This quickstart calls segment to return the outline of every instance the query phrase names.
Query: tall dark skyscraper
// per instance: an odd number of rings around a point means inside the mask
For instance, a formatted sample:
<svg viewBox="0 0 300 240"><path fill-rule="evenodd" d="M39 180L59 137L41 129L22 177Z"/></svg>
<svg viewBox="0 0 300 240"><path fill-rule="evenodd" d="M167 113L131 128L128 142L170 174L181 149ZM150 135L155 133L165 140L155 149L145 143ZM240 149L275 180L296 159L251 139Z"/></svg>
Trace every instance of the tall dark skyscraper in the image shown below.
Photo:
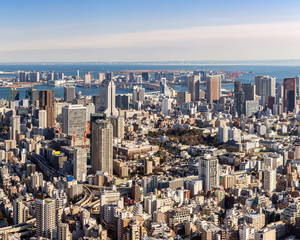
<svg viewBox="0 0 300 240"><path fill-rule="evenodd" d="M101 99L100 100L100 95L92 95L92 101L95 106L95 111L98 113L100 110L100 105L101 107L100 103Z"/></svg>
<svg viewBox="0 0 300 240"><path fill-rule="evenodd" d="M246 101L250 101L255 100L256 86L249 83L250 84L244 83L242 84L242 88L244 92L244 100Z"/></svg>
<svg viewBox="0 0 300 240"><path fill-rule="evenodd" d="M18 78L19 82L26 82L28 78L28 76L26 72L19 72L19 74Z"/></svg>
<svg viewBox="0 0 300 240"><path fill-rule="evenodd" d="M283 81L283 92L284 90L283 96L284 102L284 106L287 112L293 112L296 106L296 78L285 78Z"/></svg>
<svg viewBox="0 0 300 240"><path fill-rule="evenodd" d="M54 126L54 105L55 95L54 91L48 90L44 90L39 92L39 105L40 109L45 110L46 110L47 114L47 127L50 128Z"/></svg>
<svg viewBox="0 0 300 240"><path fill-rule="evenodd" d="M191 101L199 101L200 87L200 75L198 74L199 75L195 75L189 76L188 80L188 84L189 92L191 95Z"/></svg>
<svg viewBox="0 0 300 240"><path fill-rule="evenodd" d="M64 101L68 102L72 102L75 98L75 87L73 86L66 87L68 86L64 87Z"/></svg>
<svg viewBox="0 0 300 240"><path fill-rule="evenodd" d="M129 109L130 99L131 101L131 96L129 95L124 94L122 95L117 95L116 98L116 108L118 108L123 110L127 110Z"/></svg>
<svg viewBox="0 0 300 240"><path fill-rule="evenodd" d="M110 80L108 81L113 80L113 76L114 76L113 72L107 72L109 73L105 73L105 80Z"/></svg>
<svg viewBox="0 0 300 240"><path fill-rule="evenodd" d="M19 97L19 90L15 88L9 88L7 91L7 100L10 101L15 101L20 100Z"/></svg>
<svg viewBox="0 0 300 240"><path fill-rule="evenodd" d="M28 91L27 89L25 94L27 99L28 99L30 104L35 104L35 101L39 100L39 94L38 90L33 88L29 88Z"/></svg>
<svg viewBox="0 0 300 240"><path fill-rule="evenodd" d="M241 114L244 114L244 92L241 86L241 82L239 81L235 81L234 86L234 112L239 116L241 116Z"/></svg>
<svg viewBox="0 0 300 240"><path fill-rule="evenodd" d="M110 121L106 120L97 120L91 124L93 125L91 135L92 133L92 167L94 174L98 171L108 172L109 174L113 174L113 127Z"/></svg>
<svg viewBox="0 0 300 240"><path fill-rule="evenodd" d="M143 72L142 75L142 80L145 81L149 81L150 77L149 78L149 73L147 72Z"/></svg>

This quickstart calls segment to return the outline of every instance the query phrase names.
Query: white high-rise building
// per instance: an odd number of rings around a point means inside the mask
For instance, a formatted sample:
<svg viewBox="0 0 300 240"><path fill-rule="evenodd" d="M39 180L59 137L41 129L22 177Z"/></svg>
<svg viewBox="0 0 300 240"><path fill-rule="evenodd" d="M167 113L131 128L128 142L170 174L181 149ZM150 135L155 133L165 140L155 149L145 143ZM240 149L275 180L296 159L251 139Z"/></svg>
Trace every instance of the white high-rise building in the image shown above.
<svg viewBox="0 0 300 240"><path fill-rule="evenodd" d="M91 138L92 144L92 167L94 174L98 171L107 172L111 175L113 174L113 127L110 121L104 120L95 120L97 121L92 124L92 140Z"/></svg>
<svg viewBox="0 0 300 240"><path fill-rule="evenodd" d="M263 125L259 123L257 126L257 133L262 136L265 135L267 130L265 125Z"/></svg>
<svg viewBox="0 0 300 240"><path fill-rule="evenodd" d="M128 226L129 230L129 239L134 240L139 240L141 239L140 232L141 232L140 229L140 224L138 220L136 219L135 219L131 221Z"/></svg>
<svg viewBox="0 0 300 240"><path fill-rule="evenodd" d="M72 135L75 133L76 138L84 138L84 134L86 131L86 111L87 113L86 107L85 107L81 105L67 105L62 108L62 118L63 116L62 125L62 132L68 135Z"/></svg>
<svg viewBox="0 0 300 240"><path fill-rule="evenodd" d="M89 73L85 74L84 77L84 83L87 84L91 83L92 77L92 75L90 71Z"/></svg>
<svg viewBox="0 0 300 240"><path fill-rule="evenodd" d="M47 127L47 114L46 110L39 110L39 114L38 127L42 129L48 128Z"/></svg>
<svg viewBox="0 0 300 240"><path fill-rule="evenodd" d="M229 140L228 138L228 134L229 128L225 125L218 128L218 142L223 143L223 142L227 142Z"/></svg>
<svg viewBox="0 0 300 240"><path fill-rule="evenodd" d="M134 216L143 217L143 208L142 204L138 203L137 202L134 206L132 211L133 215Z"/></svg>
<svg viewBox="0 0 300 240"><path fill-rule="evenodd" d="M57 239L60 240L71 240L72 238L72 237L69 230L69 225L66 223L60 223L58 226L58 235Z"/></svg>
<svg viewBox="0 0 300 240"><path fill-rule="evenodd" d="M160 87L160 93L165 96L167 97L171 97L172 94L170 89L167 85L167 80L166 78L162 78L161 80Z"/></svg>
<svg viewBox="0 0 300 240"><path fill-rule="evenodd" d="M199 160L198 167L198 176L199 180L203 180L203 186L205 191L211 191L213 187L218 187L219 185L219 168L218 159L210 155L205 155L204 158L200 158Z"/></svg>
<svg viewBox="0 0 300 240"><path fill-rule="evenodd" d="M55 203L55 199L47 198L43 195L38 196L38 197L35 202L36 220L36 232L37 236L53 239L56 235L57 231L56 222L55 223L56 218Z"/></svg>
<svg viewBox="0 0 300 240"><path fill-rule="evenodd" d="M104 81L105 77L105 73L99 72L98 75L98 82L101 83Z"/></svg>
<svg viewBox="0 0 300 240"><path fill-rule="evenodd" d="M276 190L276 170L272 170L269 168L264 171L264 190L268 192L272 192Z"/></svg>
<svg viewBox="0 0 300 240"><path fill-rule="evenodd" d="M240 226L239 227L239 239L242 240L254 240L254 232L255 234L254 228L248 225L242 225Z"/></svg>
<svg viewBox="0 0 300 240"><path fill-rule="evenodd" d="M17 133L20 133L20 116L12 116L10 120L10 139L15 140L16 140L16 137Z"/></svg>
<svg viewBox="0 0 300 240"><path fill-rule="evenodd" d="M27 221L29 214L29 210L28 208L23 202L20 198L18 198L13 201L13 225L20 224Z"/></svg>
<svg viewBox="0 0 300 240"><path fill-rule="evenodd" d="M235 128L237 127L232 127L234 128L228 130L228 140L234 140L238 142L240 142L241 138L241 133L240 129Z"/></svg>
<svg viewBox="0 0 300 240"><path fill-rule="evenodd" d="M113 126L113 137L116 138L123 139L124 137L124 118L120 116L111 116L110 119Z"/></svg>
<svg viewBox="0 0 300 240"><path fill-rule="evenodd" d="M74 153L73 166L73 174L75 179L79 181L83 181L83 183L86 179L87 173L87 151L83 148L76 148Z"/></svg>
<svg viewBox="0 0 300 240"><path fill-rule="evenodd" d="M172 99L164 98L162 101L162 114L165 115L169 115L169 112L172 106Z"/></svg>
<svg viewBox="0 0 300 240"><path fill-rule="evenodd" d="M115 85L113 81L111 79L108 84L104 84L100 86L100 111L106 114L106 117L109 117L113 115L117 116L118 115L118 111L115 106Z"/></svg>

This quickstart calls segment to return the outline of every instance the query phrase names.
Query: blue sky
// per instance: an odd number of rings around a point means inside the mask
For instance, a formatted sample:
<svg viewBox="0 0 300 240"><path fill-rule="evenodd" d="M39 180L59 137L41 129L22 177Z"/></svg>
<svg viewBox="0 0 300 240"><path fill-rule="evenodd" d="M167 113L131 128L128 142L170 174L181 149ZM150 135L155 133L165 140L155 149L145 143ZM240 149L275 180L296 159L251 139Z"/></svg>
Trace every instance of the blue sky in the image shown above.
<svg viewBox="0 0 300 240"><path fill-rule="evenodd" d="M2 1L0 19L0 62L61 61L106 61L187 60L244 60L267 59L300 59L300 48L298 43L300 39L300 1L292 0L283 1L273 0L257 1L227 0L197 1L141 0L105 1L101 0L69 1L13 0L15 1Z"/></svg>

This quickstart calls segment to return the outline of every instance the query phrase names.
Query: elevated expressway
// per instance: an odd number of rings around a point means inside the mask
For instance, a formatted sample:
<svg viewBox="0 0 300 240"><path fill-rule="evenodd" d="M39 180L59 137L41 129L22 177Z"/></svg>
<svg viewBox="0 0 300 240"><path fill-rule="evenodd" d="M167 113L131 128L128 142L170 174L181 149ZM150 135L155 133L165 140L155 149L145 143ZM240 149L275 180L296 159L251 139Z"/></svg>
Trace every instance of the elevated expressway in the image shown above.
<svg viewBox="0 0 300 240"><path fill-rule="evenodd" d="M26 235L32 232L32 230L28 230L33 228L36 222L36 218L34 218L22 223L17 225L7 226L9 227L0 228L0 236L4 234L5 233L13 233L20 232L22 237L23 236ZM23 232L21 231L27 230L29 231Z"/></svg>

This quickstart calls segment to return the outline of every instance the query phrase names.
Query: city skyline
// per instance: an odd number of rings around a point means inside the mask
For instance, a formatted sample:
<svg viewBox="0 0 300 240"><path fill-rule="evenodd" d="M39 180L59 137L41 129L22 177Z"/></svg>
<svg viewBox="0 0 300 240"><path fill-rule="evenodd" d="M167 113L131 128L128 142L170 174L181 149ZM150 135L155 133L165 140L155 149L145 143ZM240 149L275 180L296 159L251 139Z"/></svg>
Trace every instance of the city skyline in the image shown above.
<svg viewBox="0 0 300 240"><path fill-rule="evenodd" d="M284 3L280 1L252 1L248 3L233 0L225 2L219 1L202 2L198 1L189 1L184 3L179 1L159 1L155 0L148 3L133 1L116 1L112 3L100 1L90 1L83 3L79 1L66 2L52 1L51 3L34 1L27 2L17 1L18 8L7 2L2 4L3 13L0 18L3 23L0 28L3 36L0 42L0 62L41 62L48 61L52 62L61 61L71 62L94 61L166 61L215 60L219 61L285 59L298 59L300 51L297 45L300 34L300 19L297 12L300 6L299 2L291 0Z"/></svg>
<svg viewBox="0 0 300 240"><path fill-rule="evenodd" d="M106 1L102 0L28 1L16 0L1 3L0 32L0 239L109 240L223 240L300 239L300 100L300 28L299 1L293 0L282 1L276 0L254 1L222 0L203 1L155 0L146 1L126 0Z"/></svg>

